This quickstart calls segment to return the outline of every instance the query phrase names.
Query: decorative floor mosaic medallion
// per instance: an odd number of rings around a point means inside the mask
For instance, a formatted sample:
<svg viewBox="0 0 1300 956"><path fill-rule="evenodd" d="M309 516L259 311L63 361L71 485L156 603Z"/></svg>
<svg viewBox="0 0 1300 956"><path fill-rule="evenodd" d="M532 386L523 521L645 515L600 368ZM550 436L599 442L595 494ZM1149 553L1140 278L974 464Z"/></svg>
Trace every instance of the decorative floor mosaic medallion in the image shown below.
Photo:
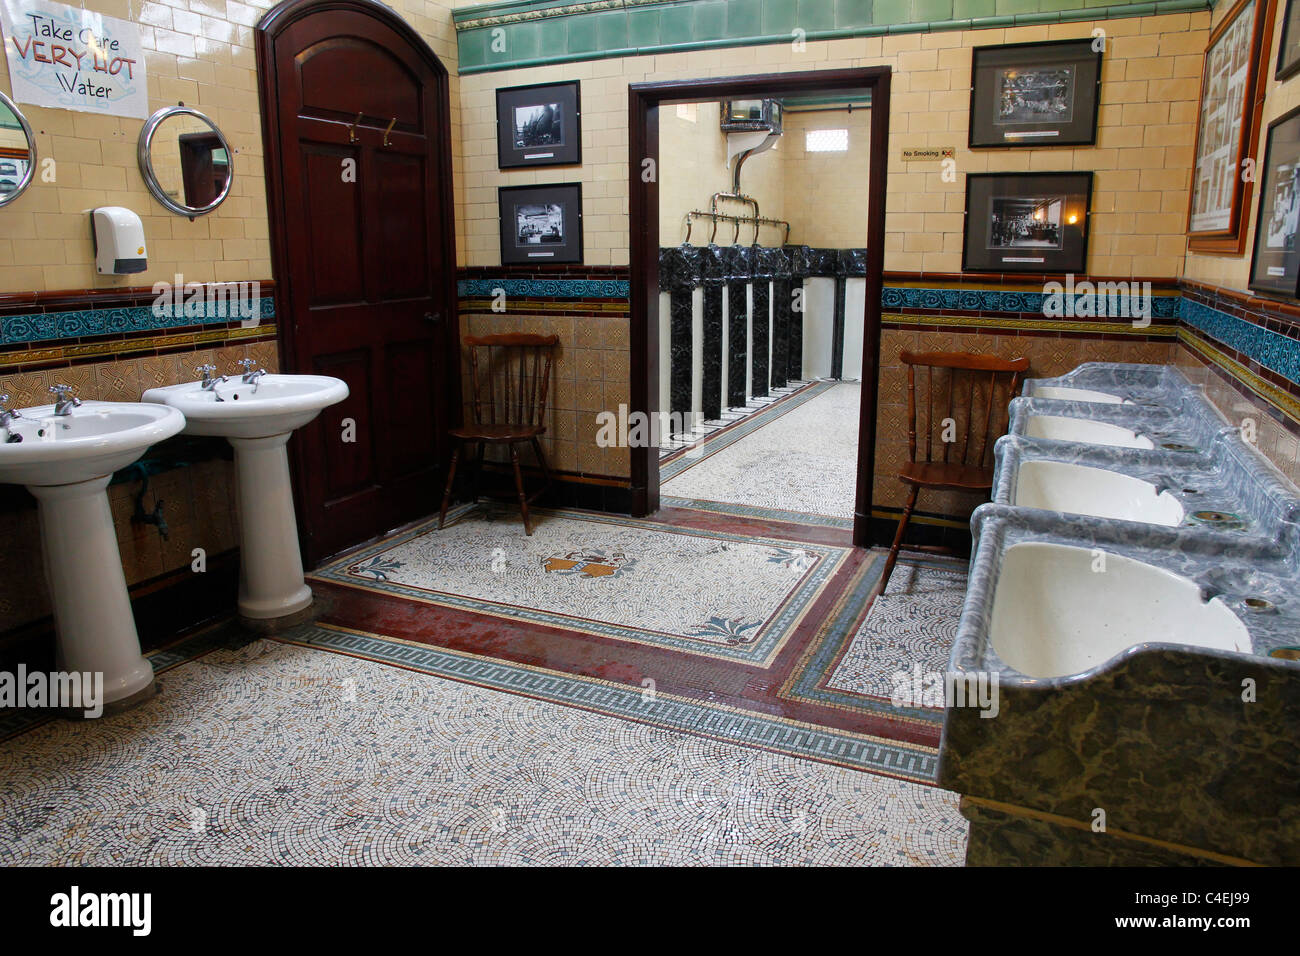
<svg viewBox="0 0 1300 956"><path fill-rule="evenodd" d="M801 622L850 551L846 548L664 526L660 523L573 512L536 511L534 534L526 537L516 515L487 513L466 505L451 516L441 532L432 521L351 554L314 572L312 578L482 613L759 665L768 665Z"/></svg>
<svg viewBox="0 0 1300 956"><path fill-rule="evenodd" d="M161 695L126 713L89 722L50 721L0 746L0 818L6 822L0 865L680 864L961 865L967 833L955 793L669 729L281 641L256 641L240 649L219 649L164 674Z"/></svg>
<svg viewBox="0 0 1300 956"><path fill-rule="evenodd" d="M782 697L856 710L866 709L936 726L942 723L943 704L914 698L915 679L945 672L965 596L966 561L939 558L903 559L898 562L885 593L876 597L864 616L862 610L877 585L880 566L869 567L855 577L822 630L782 690Z"/></svg>
<svg viewBox="0 0 1300 956"><path fill-rule="evenodd" d="M861 385L837 381L810 388L776 405L770 418L760 414L733 431L706 441L702 455L677 459L661 470L661 493L676 501L693 502L708 510L712 501L755 509L754 515L782 520L775 513L815 515L845 521L852 519L856 488L857 444Z"/></svg>

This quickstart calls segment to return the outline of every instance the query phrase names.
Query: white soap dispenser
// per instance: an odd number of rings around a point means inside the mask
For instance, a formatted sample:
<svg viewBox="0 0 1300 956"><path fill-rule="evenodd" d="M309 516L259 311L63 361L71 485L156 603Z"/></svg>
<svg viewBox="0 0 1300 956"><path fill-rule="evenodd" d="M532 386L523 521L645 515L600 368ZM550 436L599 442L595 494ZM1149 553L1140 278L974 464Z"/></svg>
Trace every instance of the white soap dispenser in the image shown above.
<svg viewBox="0 0 1300 956"><path fill-rule="evenodd" d="M95 208L92 212L92 231L97 271L101 274L131 274L146 271L147 257L143 226L139 216L127 208L112 206Z"/></svg>

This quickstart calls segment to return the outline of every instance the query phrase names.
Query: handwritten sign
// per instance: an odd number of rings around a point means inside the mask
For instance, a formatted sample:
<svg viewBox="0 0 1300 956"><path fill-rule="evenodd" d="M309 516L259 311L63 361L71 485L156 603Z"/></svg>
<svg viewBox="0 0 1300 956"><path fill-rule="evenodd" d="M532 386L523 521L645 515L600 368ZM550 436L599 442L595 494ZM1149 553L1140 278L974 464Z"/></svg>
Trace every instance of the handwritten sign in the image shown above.
<svg viewBox="0 0 1300 956"><path fill-rule="evenodd" d="M143 119L149 115L144 58L135 24L46 0L0 0L0 21L14 99L20 103Z"/></svg>

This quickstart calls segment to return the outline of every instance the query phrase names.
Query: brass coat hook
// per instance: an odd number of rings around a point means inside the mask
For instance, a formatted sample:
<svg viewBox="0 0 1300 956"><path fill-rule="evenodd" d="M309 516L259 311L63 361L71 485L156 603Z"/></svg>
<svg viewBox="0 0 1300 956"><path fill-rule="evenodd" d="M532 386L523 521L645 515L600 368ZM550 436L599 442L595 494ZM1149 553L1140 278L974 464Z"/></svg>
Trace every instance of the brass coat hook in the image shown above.
<svg viewBox="0 0 1300 956"><path fill-rule="evenodd" d="M359 112L352 124L348 125L349 142L353 143L357 142L357 137L355 131L356 127L362 119L363 114Z"/></svg>
<svg viewBox="0 0 1300 956"><path fill-rule="evenodd" d="M391 145L389 135L396 123L396 117L393 117L384 132L383 146L387 147Z"/></svg>

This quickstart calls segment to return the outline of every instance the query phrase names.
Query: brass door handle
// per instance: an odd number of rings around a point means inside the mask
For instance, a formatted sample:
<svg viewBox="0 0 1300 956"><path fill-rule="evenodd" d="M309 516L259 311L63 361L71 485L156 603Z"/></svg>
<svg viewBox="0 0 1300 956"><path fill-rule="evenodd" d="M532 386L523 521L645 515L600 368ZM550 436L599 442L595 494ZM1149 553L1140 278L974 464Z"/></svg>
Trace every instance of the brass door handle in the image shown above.
<svg viewBox="0 0 1300 956"><path fill-rule="evenodd" d="M384 132L383 146L387 147L391 145L389 135L396 123L396 117L393 117Z"/></svg>
<svg viewBox="0 0 1300 956"><path fill-rule="evenodd" d="M349 142L353 143L357 142L356 127L362 119L363 114L360 111L353 122L348 127Z"/></svg>

